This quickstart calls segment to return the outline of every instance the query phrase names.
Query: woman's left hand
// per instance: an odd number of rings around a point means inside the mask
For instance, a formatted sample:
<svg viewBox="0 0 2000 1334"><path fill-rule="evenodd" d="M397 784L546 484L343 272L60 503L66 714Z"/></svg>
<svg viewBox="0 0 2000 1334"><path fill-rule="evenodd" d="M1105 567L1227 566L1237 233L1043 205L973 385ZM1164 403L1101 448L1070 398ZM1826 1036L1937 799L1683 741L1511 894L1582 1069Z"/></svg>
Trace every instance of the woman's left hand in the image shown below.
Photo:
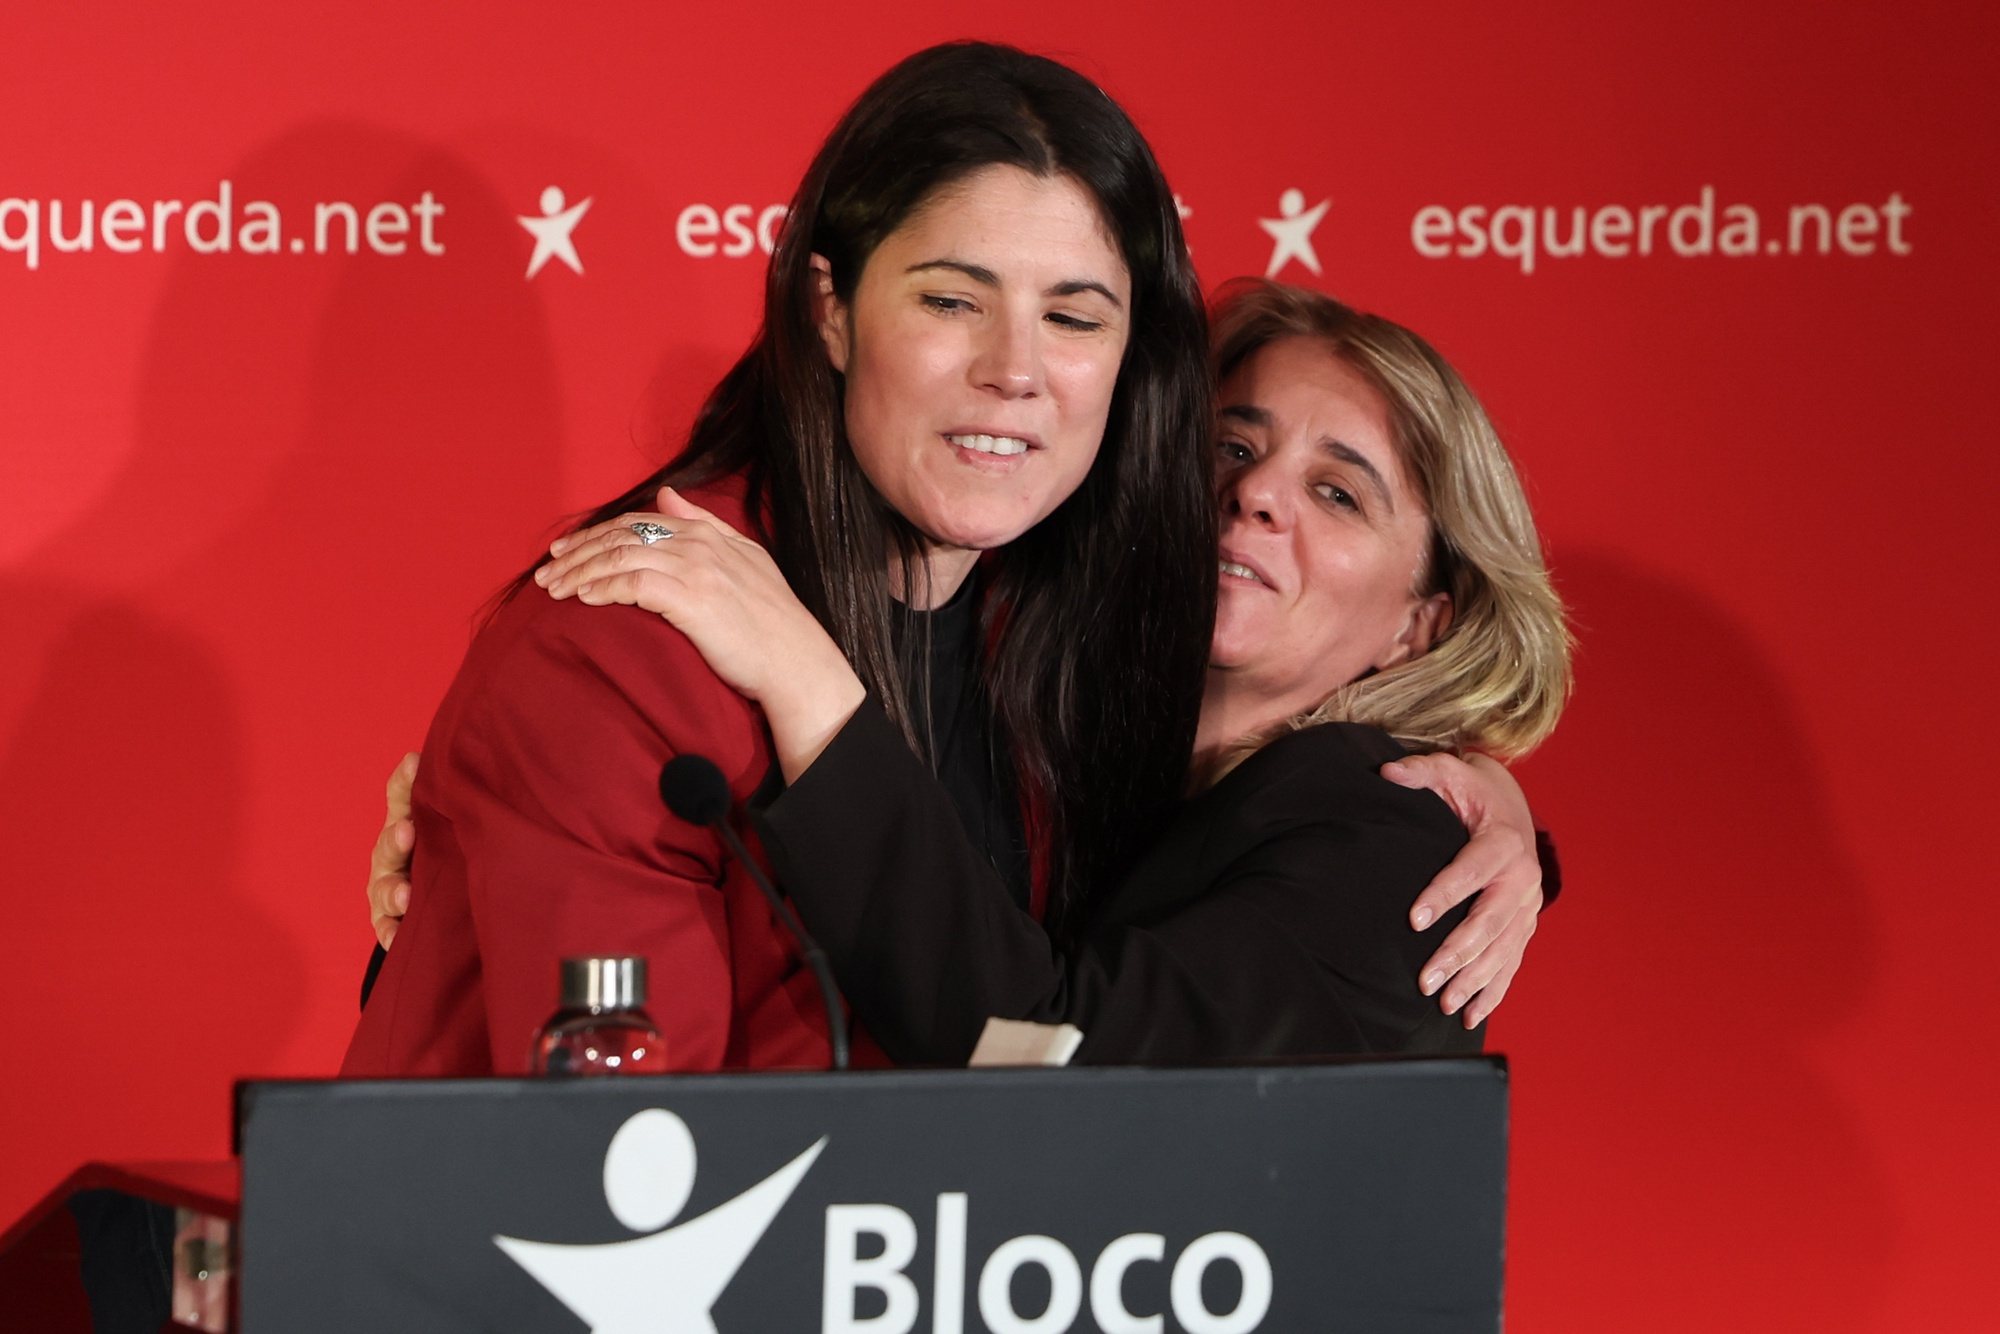
<svg viewBox="0 0 2000 1334"><path fill-rule="evenodd" d="M685 633L718 677L735 690L762 705L776 741L780 765L788 781L804 770L858 707L866 692L831 637L795 596L768 551L717 517L666 487L658 493L659 512L626 514L553 542L551 560L536 570L534 580L554 598L574 597L590 605L628 604L656 612ZM672 534L644 542L634 524Z"/></svg>
<svg viewBox="0 0 2000 1334"><path fill-rule="evenodd" d="M1466 1028L1477 1027L1501 1003L1520 966L1544 900L1534 824L1523 791L1501 764L1477 754L1469 762L1443 753L1411 757L1383 767L1381 775L1403 786L1431 790L1448 804L1470 831L1469 842L1418 898L1411 909L1411 925L1420 931L1468 897L1479 895L1471 911L1420 970L1419 985L1425 996L1442 992L1440 1004L1446 1014L1462 1012Z"/></svg>

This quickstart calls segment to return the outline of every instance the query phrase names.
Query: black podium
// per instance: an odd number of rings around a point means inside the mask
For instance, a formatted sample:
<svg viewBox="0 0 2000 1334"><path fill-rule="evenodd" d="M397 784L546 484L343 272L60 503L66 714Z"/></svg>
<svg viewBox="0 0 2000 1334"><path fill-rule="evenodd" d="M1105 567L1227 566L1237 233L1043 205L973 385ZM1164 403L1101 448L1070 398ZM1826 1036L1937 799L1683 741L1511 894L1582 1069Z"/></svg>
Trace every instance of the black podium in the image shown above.
<svg viewBox="0 0 2000 1334"><path fill-rule="evenodd" d="M1192 1071L1094 1070L691 1076L644 1079L264 1083L243 1086L238 1118L243 1169L240 1317L248 1334L372 1331L764 1331L976 1332L1494 1331L1500 1326L1507 1110L1505 1064L1484 1058Z"/></svg>

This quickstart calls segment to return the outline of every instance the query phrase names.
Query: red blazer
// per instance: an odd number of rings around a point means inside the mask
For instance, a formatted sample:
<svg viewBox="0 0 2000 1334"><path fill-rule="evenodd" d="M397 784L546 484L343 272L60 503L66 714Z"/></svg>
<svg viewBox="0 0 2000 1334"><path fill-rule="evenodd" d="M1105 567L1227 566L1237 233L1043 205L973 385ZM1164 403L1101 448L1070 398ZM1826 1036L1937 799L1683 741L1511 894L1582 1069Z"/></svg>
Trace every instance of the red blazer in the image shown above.
<svg viewBox="0 0 2000 1334"><path fill-rule="evenodd" d="M759 711L716 678L686 638L657 615L639 608L558 602L531 585L512 598L476 637L431 726L414 795L416 842L412 900L342 1064L345 1077L526 1074L533 1035L556 1007L559 959L588 954L644 954L650 973L648 1011L660 1025L674 1069L826 1067L830 1043L817 989L752 882L714 833L672 817L656 792L660 767L677 753L704 753L727 775L738 808L772 768L769 739ZM740 497L711 490L693 497L739 528L745 527ZM856 1064L885 1064L878 1048L856 1034ZM755 835L739 817L738 830L755 850Z"/></svg>

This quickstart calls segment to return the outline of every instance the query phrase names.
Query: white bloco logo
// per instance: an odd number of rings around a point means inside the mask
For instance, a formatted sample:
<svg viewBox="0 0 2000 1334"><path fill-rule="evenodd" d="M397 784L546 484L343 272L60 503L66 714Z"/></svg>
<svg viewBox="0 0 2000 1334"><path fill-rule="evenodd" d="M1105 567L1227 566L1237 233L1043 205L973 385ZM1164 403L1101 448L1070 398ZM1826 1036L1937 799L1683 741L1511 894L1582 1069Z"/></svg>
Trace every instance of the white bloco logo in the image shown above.
<svg viewBox="0 0 2000 1334"><path fill-rule="evenodd" d="M611 1140L604 1163L604 1192L614 1216L626 1227L653 1235L602 1245L560 1245L496 1236L493 1242L588 1325L593 1334L716 1334L711 1309L827 1143L824 1137L758 1185L697 1218L667 1228L691 1193L696 1167L696 1147L684 1122L670 1111L650 1108L629 1118Z"/></svg>
<svg viewBox="0 0 2000 1334"><path fill-rule="evenodd" d="M633 1115L615 1133L605 1155L603 1182L608 1206L621 1224L646 1236L598 1245L564 1245L497 1236L493 1242L597 1334L717 1334L711 1310L829 1142L824 1136L764 1181L696 1218L668 1227L690 1197L696 1170L696 1147L686 1124L669 1110L649 1109ZM1060 1334L1073 1326L1088 1299L1092 1321L1106 1334L1163 1334L1169 1327L1164 1313L1133 1313L1125 1300L1128 1275L1169 1262L1164 1235L1136 1231L1116 1238L1098 1252L1086 1273L1074 1251L1052 1235L1020 1235L1002 1242L979 1266L976 1289L977 1318L989 1334ZM826 1209L821 1324L822 1334L912 1334L922 1312L918 1286L905 1272L918 1250L918 1225L907 1211L886 1203L833 1204ZM1175 1329L1190 1334L1245 1334L1258 1328L1271 1307L1274 1274L1267 1254L1253 1238L1235 1231L1216 1231L1196 1238L1181 1249L1167 1270L1165 1296ZM930 1334L963 1334L968 1261L968 1195L949 1191L936 1196ZM1016 1273L1032 1266L1046 1274L1050 1296L1042 1311L1024 1316L1012 1304ZM1234 1267L1240 1283L1233 1307L1211 1311L1202 1292L1205 1275L1217 1263ZM867 1317L856 1316L857 1297L865 1290L878 1294L884 1309Z"/></svg>

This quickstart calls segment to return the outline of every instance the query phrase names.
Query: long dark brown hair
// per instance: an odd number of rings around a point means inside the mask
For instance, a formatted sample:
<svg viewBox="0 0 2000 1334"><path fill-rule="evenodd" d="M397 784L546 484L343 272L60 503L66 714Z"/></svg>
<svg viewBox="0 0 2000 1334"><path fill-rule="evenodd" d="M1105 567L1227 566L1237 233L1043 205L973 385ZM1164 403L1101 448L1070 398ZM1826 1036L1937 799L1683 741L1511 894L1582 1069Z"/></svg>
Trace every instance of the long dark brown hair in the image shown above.
<svg viewBox="0 0 2000 1334"><path fill-rule="evenodd" d="M927 199L973 172L998 164L1077 181L1094 200L1132 278L1131 328L1100 453L1078 491L987 566L985 678L996 725L1041 816L1053 916L1060 921L1079 887L1106 882L1149 840L1180 787L1191 748L1213 618L1216 575L1215 512L1206 445L1212 426L1204 312L1171 193L1146 142L1121 109L1091 82L1059 63L1003 46L957 42L913 54L877 80L843 116L805 173L768 269L763 325L753 344L707 399L679 458L583 519L581 527L650 506L656 488L742 475L759 533L799 597L836 639L859 675L922 754L928 749L924 691L911 688L917 663L891 636L892 593L886 553L900 550L906 581L923 569L921 536L873 490L854 458L843 429L842 378L831 368L815 320L813 255L827 259L836 296L850 301L868 256Z"/></svg>

